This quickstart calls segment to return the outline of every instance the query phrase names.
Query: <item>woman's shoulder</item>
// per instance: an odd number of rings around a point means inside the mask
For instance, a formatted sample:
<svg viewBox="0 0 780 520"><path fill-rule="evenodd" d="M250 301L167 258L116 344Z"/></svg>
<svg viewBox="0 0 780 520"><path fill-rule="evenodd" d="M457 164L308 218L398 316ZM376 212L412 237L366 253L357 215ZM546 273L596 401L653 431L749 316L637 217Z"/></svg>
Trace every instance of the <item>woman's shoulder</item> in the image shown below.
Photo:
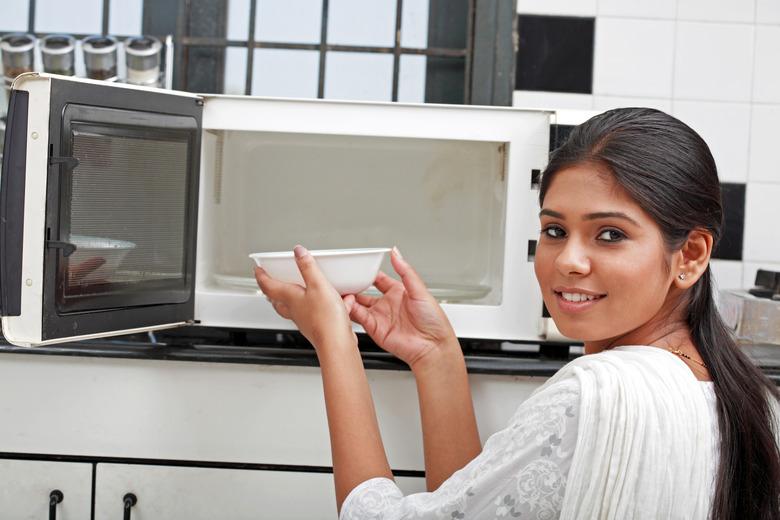
<svg viewBox="0 0 780 520"><path fill-rule="evenodd" d="M712 393L711 386L696 379L686 364L669 351L656 347L637 345L618 347L598 353L584 355L569 362L547 381L537 392L542 393L561 390L573 392L588 399L611 399L618 395L620 401L631 400L640 405L651 405L658 400L665 400L667 396L697 394L702 403L706 402L706 395Z"/></svg>

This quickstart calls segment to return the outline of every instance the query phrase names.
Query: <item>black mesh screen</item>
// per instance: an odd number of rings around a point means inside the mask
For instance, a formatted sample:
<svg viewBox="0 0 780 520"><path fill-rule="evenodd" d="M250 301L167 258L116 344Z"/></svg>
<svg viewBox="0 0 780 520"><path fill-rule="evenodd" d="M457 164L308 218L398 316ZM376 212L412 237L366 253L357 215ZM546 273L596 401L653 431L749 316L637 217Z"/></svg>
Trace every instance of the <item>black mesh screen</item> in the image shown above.
<svg viewBox="0 0 780 520"><path fill-rule="evenodd" d="M88 301L90 296L110 294L119 296L132 292L179 287L185 285L185 237L187 217L187 176L189 144L185 133L180 138L156 135L145 137L137 130L123 133L115 127L108 132L95 131L94 126L74 124L71 128L72 155L80 162L70 176L70 193L64 197L62 229L68 229L66 241L76 246L75 252L65 259L67 268L62 275L64 308L90 309Z"/></svg>

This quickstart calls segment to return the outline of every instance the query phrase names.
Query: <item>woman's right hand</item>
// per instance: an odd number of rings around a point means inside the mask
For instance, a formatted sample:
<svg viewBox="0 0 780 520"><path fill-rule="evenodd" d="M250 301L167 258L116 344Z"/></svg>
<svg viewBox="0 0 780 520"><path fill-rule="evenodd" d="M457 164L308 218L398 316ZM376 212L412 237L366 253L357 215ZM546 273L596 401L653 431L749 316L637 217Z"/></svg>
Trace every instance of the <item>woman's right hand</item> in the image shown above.
<svg viewBox="0 0 780 520"><path fill-rule="evenodd" d="M429 292L421 278L403 258L397 248L393 248L391 255L392 267L401 278L399 282L380 271L373 285L384 294L380 297L373 297L361 294L353 296L346 296L345 300L355 298L354 303L346 302L351 305L350 318L363 327L374 342L412 367L431 353L455 347L460 350L454 331L442 308Z"/></svg>

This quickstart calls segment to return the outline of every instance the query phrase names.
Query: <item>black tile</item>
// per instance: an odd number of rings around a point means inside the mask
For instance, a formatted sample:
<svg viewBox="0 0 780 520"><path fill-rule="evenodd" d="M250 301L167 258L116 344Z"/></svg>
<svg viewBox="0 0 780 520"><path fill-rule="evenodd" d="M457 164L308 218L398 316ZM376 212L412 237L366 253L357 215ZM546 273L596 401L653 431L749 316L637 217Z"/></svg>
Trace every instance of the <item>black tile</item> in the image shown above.
<svg viewBox="0 0 780 520"><path fill-rule="evenodd" d="M746 185L742 183L721 183L721 192L724 211L724 225L721 239L713 253L712 258L731 260L742 260L742 255L744 232L745 200Z"/></svg>
<svg viewBox="0 0 780 520"><path fill-rule="evenodd" d="M516 68L516 89L590 94L592 90L595 18L530 15L518 15L518 33L519 37Z"/></svg>

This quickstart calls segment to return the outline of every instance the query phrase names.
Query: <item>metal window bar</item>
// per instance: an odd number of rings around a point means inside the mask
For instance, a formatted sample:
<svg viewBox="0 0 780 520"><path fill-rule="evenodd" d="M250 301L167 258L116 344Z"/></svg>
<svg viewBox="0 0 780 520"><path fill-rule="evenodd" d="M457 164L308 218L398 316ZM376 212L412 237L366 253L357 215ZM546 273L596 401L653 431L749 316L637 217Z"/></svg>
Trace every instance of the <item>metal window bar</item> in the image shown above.
<svg viewBox="0 0 780 520"><path fill-rule="evenodd" d="M317 97L323 98L324 94L327 52L332 51L384 54L393 54L392 102L398 100L400 69L400 57L405 54L447 58L465 58L466 65L465 84L466 97L464 101L468 103L471 78L469 67L471 60L471 51L473 39L473 20L476 0L469 0L469 29L467 49L429 47L424 49L403 47L401 43L403 0L396 0L395 33L394 45L390 47L328 44L327 40L328 36L329 0L322 0L322 8L320 42L312 44L260 41L255 38L256 30L257 0L250 0L249 26L247 40L231 40L224 38L181 36L177 43L183 47L214 47L221 48L234 47L247 48L245 95L252 95L252 82L254 70L254 49L310 50L319 52L319 67ZM188 19L190 15L188 4L184 18Z"/></svg>
<svg viewBox="0 0 780 520"><path fill-rule="evenodd" d="M255 40L257 4L258 0L250 0L250 10L248 36L247 41L218 38L181 36L178 43L183 47L247 47L247 56L245 94L251 95L254 64L254 49L314 50L319 52L318 98L324 98L324 90L327 52L331 51L393 54L392 101L398 101L400 70L400 59L402 55L422 55L430 57L453 58L465 58L465 103L469 103L471 96L471 67L474 36L474 21L476 0L469 0L468 5L469 12L468 23L467 45L464 49L430 47L422 49L401 46L403 0L396 0L394 47L343 45L327 44L327 31L329 11L329 0L322 0L321 32L319 44L307 44L261 41ZM39 38L45 34L35 32L36 0L29 0L28 19L28 32ZM102 35L109 33L110 8L110 0L102 0ZM186 10L180 21L185 22L191 15L189 2ZM83 38L90 34L73 34L77 38Z"/></svg>

